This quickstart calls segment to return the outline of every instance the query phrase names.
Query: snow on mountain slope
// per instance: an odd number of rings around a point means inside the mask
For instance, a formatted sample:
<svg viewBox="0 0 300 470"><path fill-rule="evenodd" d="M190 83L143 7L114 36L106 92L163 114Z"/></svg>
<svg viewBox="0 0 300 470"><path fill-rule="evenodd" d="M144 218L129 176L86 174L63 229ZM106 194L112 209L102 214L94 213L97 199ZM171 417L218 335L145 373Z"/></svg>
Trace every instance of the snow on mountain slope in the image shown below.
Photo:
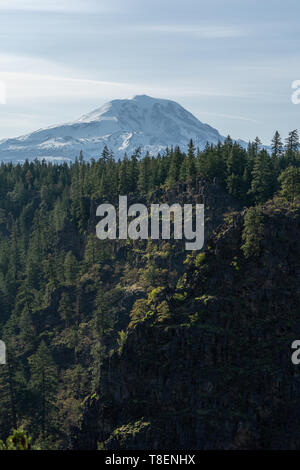
<svg viewBox="0 0 300 470"><path fill-rule="evenodd" d="M207 124L203 124L193 115L177 103L169 100L152 98L145 95L138 95L130 99L124 99L114 100L72 122L47 128L16 138L5 139L0 141L0 160L13 161L22 161L26 159L42 158L58 160L74 160L82 149L85 158L99 157L105 145L114 152L115 158L123 158L125 151L129 156L137 147L141 147L143 155L147 150L152 154L162 151L168 146L180 145L181 148L185 149L191 137L195 145L203 148L207 141L214 144L224 139L217 130Z"/></svg>

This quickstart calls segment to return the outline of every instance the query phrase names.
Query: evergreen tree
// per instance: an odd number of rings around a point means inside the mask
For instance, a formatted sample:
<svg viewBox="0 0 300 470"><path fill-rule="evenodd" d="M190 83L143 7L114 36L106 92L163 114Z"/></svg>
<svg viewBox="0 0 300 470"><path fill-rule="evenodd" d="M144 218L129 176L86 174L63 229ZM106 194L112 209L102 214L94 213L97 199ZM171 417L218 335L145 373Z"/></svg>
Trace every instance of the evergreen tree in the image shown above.
<svg viewBox="0 0 300 470"><path fill-rule="evenodd" d="M268 154L265 150L262 150L257 156L254 163L254 167L252 173L252 177L250 193L253 197L255 201L259 203L264 202L271 197L273 191L274 185L274 174L272 170L271 160Z"/></svg>
<svg viewBox="0 0 300 470"><path fill-rule="evenodd" d="M246 258L253 256L259 256L260 250L260 243L263 237L264 231L264 227L263 216L261 208L258 206L256 207L250 207L247 211L245 215L244 223L244 227L242 237L244 243L241 248Z"/></svg>
<svg viewBox="0 0 300 470"><path fill-rule="evenodd" d="M272 147L271 145L272 151L272 158L275 160L279 159L282 155L283 151L283 144L280 135L278 131L276 131L272 140Z"/></svg>
<svg viewBox="0 0 300 470"><path fill-rule="evenodd" d="M129 164L128 159L126 153L123 160L119 165L119 194L122 195L127 195L128 190L129 186L130 175L129 172Z"/></svg>
<svg viewBox="0 0 300 470"><path fill-rule="evenodd" d="M78 274L78 264L77 260L70 250L66 255L64 262L64 277L67 284L76 284L76 282Z"/></svg>
<svg viewBox="0 0 300 470"><path fill-rule="evenodd" d="M187 160L188 158L187 165L187 176L189 179L193 179L196 177L196 173L195 154L195 148L192 139L191 138L188 147L188 151Z"/></svg>
<svg viewBox="0 0 300 470"><path fill-rule="evenodd" d="M179 147L175 147L175 150L171 153L170 158L170 164L167 179L167 186L170 188L177 183L180 178L180 170L183 160L182 154L181 153Z"/></svg>
<svg viewBox="0 0 300 470"><path fill-rule="evenodd" d="M143 194L147 193L149 188L150 174L150 156L148 152L145 157L141 160L139 167L138 183L137 183L139 194Z"/></svg>
<svg viewBox="0 0 300 470"><path fill-rule="evenodd" d="M30 367L30 382L32 390L36 395L36 410L38 423L40 423L42 440L45 441L45 432L50 428L53 423L51 423L52 414L55 404L55 397L57 382L57 370L52 358L49 350L45 342L42 341L37 350L28 360Z"/></svg>
<svg viewBox="0 0 300 470"><path fill-rule="evenodd" d="M299 140L298 131L295 129L289 133L288 137L286 140L286 149L292 153L298 152L297 151L299 147Z"/></svg>
<svg viewBox="0 0 300 470"><path fill-rule="evenodd" d="M261 149L262 144L260 138L258 137L256 137L254 143L253 142L254 147L254 151L256 157L257 156Z"/></svg>
<svg viewBox="0 0 300 470"><path fill-rule="evenodd" d="M295 168L297 167L290 166L281 173L279 177L279 182L281 186L280 194L284 197L290 201L294 201L298 197L300 196L300 168Z"/></svg>
<svg viewBox="0 0 300 470"><path fill-rule="evenodd" d="M70 296L67 292L63 292L60 299L58 310L59 313L61 318L65 321L65 327L68 328L70 327L70 323L74 314L74 307L71 300Z"/></svg>
<svg viewBox="0 0 300 470"><path fill-rule="evenodd" d="M111 153L106 145L105 145L101 154L101 158L105 163L109 162L109 161L111 158Z"/></svg>

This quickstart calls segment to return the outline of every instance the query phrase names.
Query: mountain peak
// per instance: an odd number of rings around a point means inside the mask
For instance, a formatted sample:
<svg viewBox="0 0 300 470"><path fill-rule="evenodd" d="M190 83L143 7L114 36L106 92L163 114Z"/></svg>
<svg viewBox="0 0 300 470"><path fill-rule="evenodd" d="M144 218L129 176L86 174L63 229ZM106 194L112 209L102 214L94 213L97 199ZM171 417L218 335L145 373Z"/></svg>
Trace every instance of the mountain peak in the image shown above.
<svg viewBox="0 0 300 470"><path fill-rule="evenodd" d="M21 161L26 158L67 159L74 160L82 149L85 158L99 157L105 145L113 151L116 158L122 158L125 152L129 154L134 152L137 147L141 147L143 155L147 151L154 155L168 147L178 145L185 150L191 137L197 147L203 148L207 142L215 144L224 139L217 130L208 125L201 122L192 114L176 102L166 99L151 97L145 94L140 94L128 99L118 99L110 101L98 108L72 122L39 130L28 135L13 139L7 139L0 142L0 160Z"/></svg>
<svg viewBox="0 0 300 470"><path fill-rule="evenodd" d="M151 96L144 94L140 94L142 95L135 95L131 98L129 99L136 100L157 100L156 98L150 97Z"/></svg>

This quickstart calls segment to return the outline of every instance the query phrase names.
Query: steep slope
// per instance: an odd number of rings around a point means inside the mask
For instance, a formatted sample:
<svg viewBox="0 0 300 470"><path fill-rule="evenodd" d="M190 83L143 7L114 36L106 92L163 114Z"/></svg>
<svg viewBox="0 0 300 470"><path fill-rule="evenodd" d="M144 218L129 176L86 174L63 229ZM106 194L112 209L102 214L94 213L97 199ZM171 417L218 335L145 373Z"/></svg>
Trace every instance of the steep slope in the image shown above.
<svg viewBox="0 0 300 470"><path fill-rule="evenodd" d="M299 231L300 225L300 208L278 202L265 205L261 213L261 236L254 239L248 231L250 247L254 243L253 253L245 258L241 245L248 239L242 239L246 212L234 214L212 237L205 252L187 258L185 274L172 296L153 293L144 310L132 317L122 349L114 354L104 365L98 395L91 398L86 408L83 424L73 447L80 448L95 448L98 442L108 449L300 449L300 383L299 369L291 363L291 343L300 337L299 307L300 255Z"/></svg>
<svg viewBox="0 0 300 470"><path fill-rule="evenodd" d="M198 119L176 102L164 99L157 99L141 94L130 99L114 100L73 122L44 129L17 138L1 140L0 145L0 160L17 161L27 159L41 158L52 159L75 159L83 149L85 158L99 157L105 145L114 152L115 157L123 157L125 152L132 154L136 148L141 147L143 155L147 150L154 154L172 145L179 145L184 149L191 137L194 141L195 145L203 148L207 141L214 144L224 139L217 130L206 124L201 123Z"/></svg>

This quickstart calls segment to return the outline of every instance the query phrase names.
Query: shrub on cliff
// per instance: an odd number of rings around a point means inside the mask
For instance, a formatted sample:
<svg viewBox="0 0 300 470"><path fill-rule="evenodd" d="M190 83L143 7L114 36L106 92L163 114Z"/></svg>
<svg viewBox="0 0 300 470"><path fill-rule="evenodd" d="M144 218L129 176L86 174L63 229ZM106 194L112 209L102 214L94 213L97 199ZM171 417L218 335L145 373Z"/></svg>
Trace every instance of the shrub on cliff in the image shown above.
<svg viewBox="0 0 300 470"><path fill-rule="evenodd" d="M244 243L241 247L245 257L247 258L251 256L258 256L260 251L260 242L262 238L264 233L264 229L263 216L261 207L257 206L258 207L250 207L247 211L245 215L244 222L244 227L243 231L242 236Z"/></svg>

